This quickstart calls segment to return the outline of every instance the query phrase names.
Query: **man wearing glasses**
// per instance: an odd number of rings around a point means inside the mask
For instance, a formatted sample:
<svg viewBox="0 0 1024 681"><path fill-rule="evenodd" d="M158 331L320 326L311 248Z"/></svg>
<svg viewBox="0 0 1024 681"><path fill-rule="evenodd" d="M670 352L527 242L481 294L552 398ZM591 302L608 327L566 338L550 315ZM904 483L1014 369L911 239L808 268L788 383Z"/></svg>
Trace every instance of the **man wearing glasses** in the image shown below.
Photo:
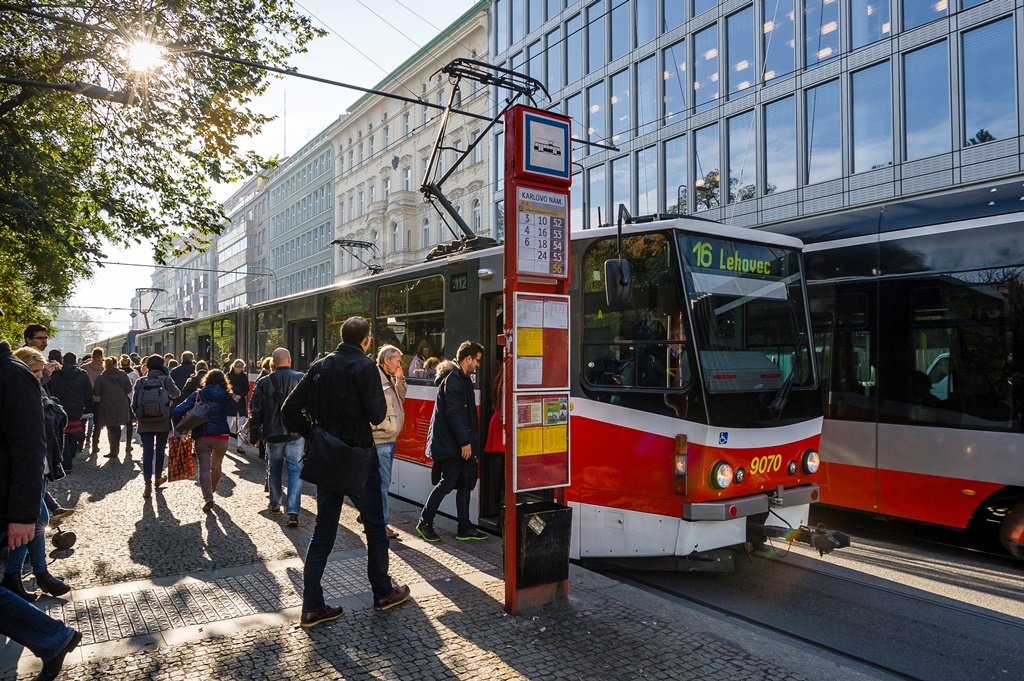
<svg viewBox="0 0 1024 681"><path fill-rule="evenodd" d="M37 349L40 353L44 353L48 344L49 336L48 330L45 326L38 324L30 324L25 328L24 333L25 346ZM43 372L42 385L45 386L52 372L60 368L61 362L48 362L44 367Z"/></svg>

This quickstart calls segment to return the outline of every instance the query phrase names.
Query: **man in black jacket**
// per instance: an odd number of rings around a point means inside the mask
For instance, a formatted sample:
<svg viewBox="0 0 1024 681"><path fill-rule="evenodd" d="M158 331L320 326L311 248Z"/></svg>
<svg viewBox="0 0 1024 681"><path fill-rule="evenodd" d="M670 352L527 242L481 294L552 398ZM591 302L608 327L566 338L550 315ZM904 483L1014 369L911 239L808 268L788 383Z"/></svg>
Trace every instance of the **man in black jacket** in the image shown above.
<svg viewBox="0 0 1024 681"><path fill-rule="evenodd" d="M63 367L52 374L48 389L51 395L57 399L67 414L68 426L65 432L63 460L62 464L66 472L71 472L74 454L80 449L84 435L82 415L93 410L93 395L92 384L86 372L77 367L77 356L70 352L63 355Z"/></svg>
<svg viewBox="0 0 1024 681"><path fill-rule="evenodd" d="M181 354L181 363L172 369L170 375L180 391L184 389L185 385L191 376L196 373L196 366L193 352L185 350ZM187 394L182 392L182 396L175 402L183 401Z"/></svg>
<svg viewBox="0 0 1024 681"><path fill-rule="evenodd" d="M25 364L13 357L8 343L0 340L0 530L5 534L8 548L12 550L32 540L40 509L43 463L47 450L47 444L39 382ZM44 661L43 669L37 679L53 679L61 671L64 659L81 641L82 635L42 612L5 587L0 587L0 633L23 645Z"/></svg>
<svg viewBox="0 0 1024 681"><path fill-rule="evenodd" d="M286 426L309 440L315 423L351 447L374 448L371 426L382 422L386 418L387 405L375 363L366 356L372 344L369 323L359 316L347 319L341 326L342 342L335 351L313 365L285 401L281 412ZM334 546L344 497L318 484L317 489L317 515L304 566L304 584L301 626L310 627L340 617L343 608L326 606L321 583L328 556ZM389 575L389 540L386 534L380 490L381 482L378 465L374 460L360 497L352 500L360 511L368 549L368 574L373 594L375 610L385 610L406 601L409 594L409 586L395 587Z"/></svg>
<svg viewBox="0 0 1024 681"><path fill-rule="evenodd" d="M269 510L275 515L281 514L283 472L287 468L287 510L289 528L298 526L302 486L301 473L305 439L298 433L288 428L282 420L281 411L285 399L300 382L304 374L292 369L290 352L285 348L276 348L272 354L273 373L258 380L254 388L250 404L251 416L250 431L256 439L267 443L267 461L268 489L270 496Z"/></svg>
<svg viewBox="0 0 1024 681"><path fill-rule="evenodd" d="M467 340L460 345L456 354L458 364L447 373L438 375L435 380L438 390L427 436L427 454L440 470L440 480L431 492L422 510L416 529L418 534L428 542L441 541L433 526L433 521L439 506L449 492L456 489L456 506L458 525L456 539L463 541L484 540L488 537L470 523L469 510L471 493L476 483L480 441L474 387L470 376L477 371L483 355L483 346Z"/></svg>

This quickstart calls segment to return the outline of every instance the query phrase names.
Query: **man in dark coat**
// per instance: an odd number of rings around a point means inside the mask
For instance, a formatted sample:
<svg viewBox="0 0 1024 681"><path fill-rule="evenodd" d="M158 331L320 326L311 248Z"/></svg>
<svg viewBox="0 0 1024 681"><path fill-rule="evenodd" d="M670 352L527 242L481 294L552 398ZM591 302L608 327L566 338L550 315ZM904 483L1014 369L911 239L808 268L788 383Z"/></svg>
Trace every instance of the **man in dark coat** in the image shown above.
<svg viewBox="0 0 1024 681"><path fill-rule="evenodd" d="M84 435L82 420L83 414L93 411L93 395L92 384L87 373L78 367L76 354L70 352L63 355L63 367L52 374L48 389L51 395L57 399L67 414L68 424L65 434L63 460L62 464L66 472L71 472L74 454L80 449Z"/></svg>
<svg viewBox="0 0 1024 681"><path fill-rule="evenodd" d="M13 357L8 343L0 340L0 527L10 551L32 540L40 509L43 463L47 450L47 444L39 382L25 364ZM53 679L60 672L64 659L81 641L82 635L42 612L5 587L0 587L0 633L26 647L43 660L43 669L38 678Z"/></svg>
<svg viewBox="0 0 1024 681"><path fill-rule="evenodd" d="M431 492L422 510L416 529L418 534L429 543L441 540L432 524L439 506L447 494L455 489L458 526L456 539L463 541L484 540L488 536L474 527L470 520L469 510L471 493L476 483L480 439L473 381L469 377L477 371L483 354L483 346L467 340L460 345L456 354L457 366L435 379L438 389L427 437L427 453L440 471L440 480Z"/></svg>
<svg viewBox="0 0 1024 681"><path fill-rule="evenodd" d="M181 355L181 362L178 366L173 368L170 375L181 392L184 388L189 379L196 371L196 366L194 360L194 354L190 351L183 351ZM182 401L185 397L181 397L178 402ZM185 396L184 391L181 396Z"/></svg>
<svg viewBox="0 0 1024 681"><path fill-rule="evenodd" d="M341 326L342 342L334 352L314 364L287 398L282 408L282 418L286 426L309 441L315 423L351 447L372 448L374 444L371 427L386 419L387 405L375 363L366 356L372 344L369 323L361 317L350 317ZM325 605L321 582L328 556L334 547L344 497L318 484L316 522L305 560L301 626L308 627L341 617L342 608ZM359 499L351 499L360 511L368 549L368 574L373 593L375 610L385 610L406 601L409 594L409 586L395 587L389 575L389 542L384 524L379 468L374 461Z"/></svg>

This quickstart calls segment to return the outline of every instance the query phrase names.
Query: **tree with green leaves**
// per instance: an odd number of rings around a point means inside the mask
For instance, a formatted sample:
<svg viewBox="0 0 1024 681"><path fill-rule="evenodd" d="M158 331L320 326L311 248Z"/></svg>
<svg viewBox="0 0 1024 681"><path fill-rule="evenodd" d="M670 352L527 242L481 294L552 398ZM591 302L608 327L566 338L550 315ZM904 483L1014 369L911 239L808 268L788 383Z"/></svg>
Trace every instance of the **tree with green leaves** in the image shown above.
<svg viewBox="0 0 1024 681"><path fill-rule="evenodd" d="M50 322L53 308L102 262L106 246L152 243L157 262L180 247L182 235L198 235L197 245L223 227L226 218L211 193L210 184L238 181L275 163L238 148L239 138L256 134L271 118L249 109L249 102L269 85L267 71L199 54L212 52L281 68L312 39L323 33L288 0L127 0L123 2L44 6L0 6L0 165L0 336L14 339L28 321ZM129 48L141 41L164 47L161 61L147 71L132 70ZM47 88L64 86L94 96L103 93L87 83L119 94L120 103Z"/></svg>

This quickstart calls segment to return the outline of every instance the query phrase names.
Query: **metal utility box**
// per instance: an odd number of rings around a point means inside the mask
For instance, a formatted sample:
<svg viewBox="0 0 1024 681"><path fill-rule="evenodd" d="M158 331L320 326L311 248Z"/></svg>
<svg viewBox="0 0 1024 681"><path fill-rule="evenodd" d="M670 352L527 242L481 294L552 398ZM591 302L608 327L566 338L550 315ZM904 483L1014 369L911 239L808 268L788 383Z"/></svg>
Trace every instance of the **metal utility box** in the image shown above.
<svg viewBox="0 0 1024 681"><path fill-rule="evenodd" d="M536 586L564 582L568 579L572 508L552 502L531 502L517 505L516 585L519 589Z"/></svg>

